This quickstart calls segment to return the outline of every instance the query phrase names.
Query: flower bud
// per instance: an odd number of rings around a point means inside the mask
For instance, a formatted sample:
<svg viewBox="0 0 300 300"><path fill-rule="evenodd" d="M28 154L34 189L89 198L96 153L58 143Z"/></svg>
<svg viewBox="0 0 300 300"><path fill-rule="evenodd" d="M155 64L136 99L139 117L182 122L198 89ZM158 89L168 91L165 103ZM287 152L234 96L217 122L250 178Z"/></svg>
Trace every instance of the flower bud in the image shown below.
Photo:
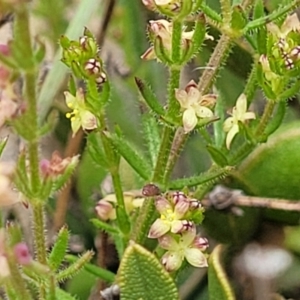
<svg viewBox="0 0 300 300"><path fill-rule="evenodd" d="M203 251L207 249L209 246L208 240L205 238L198 236L196 236L193 242L193 246Z"/></svg>
<svg viewBox="0 0 300 300"><path fill-rule="evenodd" d="M25 243L21 242L23 243L18 243L18 244L14 246L14 253L17 260L19 264L23 265L27 265L31 263L32 259L32 258L29 252L28 246Z"/></svg>
<svg viewBox="0 0 300 300"><path fill-rule="evenodd" d="M104 221L116 219L116 213L114 208L112 204L109 202L105 200L100 200L97 204L95 208L96 211L100 219Z"/></svg>

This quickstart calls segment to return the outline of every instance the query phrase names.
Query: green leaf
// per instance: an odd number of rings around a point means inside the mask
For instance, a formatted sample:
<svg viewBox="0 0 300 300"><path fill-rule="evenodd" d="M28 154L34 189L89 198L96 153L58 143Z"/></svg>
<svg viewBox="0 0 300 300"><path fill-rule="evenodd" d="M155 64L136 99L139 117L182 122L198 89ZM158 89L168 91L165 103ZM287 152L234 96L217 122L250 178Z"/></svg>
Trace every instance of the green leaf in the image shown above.
<svg viewBox="0 0 300 300"><path fill-rule="evenodd" d="M25 196L30 199L33 196L31 191L30 182L29 178L27 174L26 157L25 153L24 152L19 155L18 163L17 161L16 173L14 179L14 183L19 191Z"/></svg>
<svg viewBox="0 0 300 300"><path fill-rule="evenodd" d="M148 180L151 175L151 168L148 163L146 159L142 157L142 155L135 150L132 145L130 145L126 139L121 136L113 135L109 136L107 136L108 139L116 149L119 153L128 163L143 179Z"/></svg>
<svg viewBox="0 0 300 300"><path fill-rule="evenodd" d="M124 300L169 300L174 300L179 299L177 288L173 280L154 255L141 246L132 242L125 251L121 263L118 275L119 282L121 290L121 299Z"/></svg>
<svg viewBox="0 0 300 300"><path fill-rule="evenodd" d="M56 293L57 299L64 300L77 300L79 299L75 296L70 295L70 294L63 290L59 288L56 288Z"/></svg>
<svg viewBox="0 0 300 300"><path fill-rule="evenodd" d="M219 149L216 147L212 145L207 145L206 147L214 162L220 166L223 167L228 165L228 161L226 157L223 153L221 149Z"/></svg>
<svg viewBox="0 0 300 300"><path fill-rule="evenodd" d="M70 93L74 96L76 96L77 87L76 84L75 79L73 75L70 75L69 78L68 85L68 89Z"/></svg>
<svg viewBox="0 0 300 300"><path fill-rule="evenodd" d="M164 46L162 38L159 36L157 36L154 40L153 44L155 53L158 59L162 62L167 65L172 65L173 63L172 59L170 58L170 54Z"/></svg>
<svg viewBox="0 0 300 300"><path fill-rule="evenodd" d="M87 149L88 153L96 164L100 166L105 169L109 168L108 167L108 164L106 156L103 150L103 147L99 137L95 132L91 133L87 136Z"/></svg>
<svg viewBox="0 0 300 300"><path fill-rule="evenodd" d="M284 90L276 99L277 100L286 100L294 96L299 92L300 86L300 80L296 80L298 81L292 85L293 86L289 88Z"/></svg>
<svg viewBox="0 0 300 300"><path fill-rule="evenodd" d="M89 263L87 263L84 265L84 269L88 272L95 276L104 280L107 282L112 283L115 281L115 274L109 271L96 266ZM73 255L66 255L66 257L65 257L68 262L74 263L78 261L78 257L77 257Z"/></svg>
<svg viewBox="0 0 300 300"><path fill-rule="evenodd" d="M146 113L142 115L143 135L145 140L146 140L147 145L148 153L150 157L152 166L155 166L157 159L158 154L161 140L160 135L159 126L158 128L157 120L150 113Z"/></svg>
<svg viewBox="0 0 300 300"><path fill-rule="evenodd" d="M206 23L205 16L203 13L199 13L197 17L195 24L193 37L191 46L188 42L185 52L184 52L180 61L180 64L186 64L192 57L195 53L199 52L201 46L205 38L206 30Z"/></svg>
<svg viewBox="0 0 300 300"><path fill-rule="evenodd" d="M239 5L237 5L233 7L231 19L231 26L233 30L241 30L244 28L248 21L246 17L242 7Z"/></svg>
<svg viewBox="0 0 300 300"><path fill-rule="evenodd" d="M69 233L68 229L64 226L60 230L58 234L57 239L51 251L48 259L48 263L52 270L55 271L59 268L62 262L63 261L67 250L69 238Z"/></svg>
<svg viewBox="0 0 300 300"><path fill-rule="evenodd" d="M277 109L271 120L268 124L264 132L266 136L268 136L270 135L278 129L282 122L284 118L286 110L286 102L284 101L279 101Z"/></svg>
<svg viewBox="0 0 300 300"><path fill-rule="evenodd" d="M257 47L260 55L261 54L266 54L267 52L267 31L266 26L261 26L256 35ZM265 16L264 8L264 4L262 0L257 0L254 9L254 19L256 19Z"/></svg>
<svg viewBox="0 0 300 300"><path fill-rule="evenodd" d="M221 147L223 145L225 138L225 133L223 129L223 125L225 118L225 107L224 96L221 90L218 90L217 92L219 96L218 95L218 100L215 107L214 111L216 116L217 116L221 119L213 123L215 143L217 147Z"/></svg>
<svg viewBox="0 0 300 300"><path fill-rule="evenodd" d="M72 264L63 270L62 270L57 274L56 279L57 281L61 282L66 280L76 275L79 271L83 269L86 264L93 258L91 257L95 254L91 251L87 251L80 257L76 260L74 260Z"/></svg>
<svg viewBox="0 0 300 300"><path fill-rule="evenodd" d="M148 105L151 110L157 114L161 116L165 114L165 110L164 109L157 99L157 98L151 89L145 82L140 79L136 77L135 76L135 81L138 88L142 96Z"/></svg>
<svg viewBox="0 0 300 300"><path fill-rule="evenodd" d="M246 32L251 31L258 28L263 26L275 20L282 18L290 12L297 8L298 4L299 6L298 0L295 0L291 1L287 1L289 2L282 5L276 10L266 16L260 18L249 22L246 26L244 30Z"/></svg>
<svg viewBox="0 0 300 300"><path fill-rule="evenodd" d="M209 259L208 278L209 300L234 300L236 299L233 292L226 274L221 263L221 256L223 249L223 245L216 246Z"/></svg>
<svg viewBox="0 0 300 300"><path fill-rule="evenodd" d="M120 232L117 228L113 227L107 223L100 220L94 218L90 220L93 225L98 229L102 230L108 233L113 235L115 234L119 235L120 233Z"/></svg>
<svg viewBox="0 0 300 300"><path fill-rule="evenodd" d="M218 180L228 175L228 173L232 171L233 167L229 166L222 168L214 168L214 169L199 175L187 178L184 178L172 181L169 185L169 189L179 190L186 186L191 187L203 184L209 182Z"/></svg>
<svg viewBox="0 0 300 300"><path fill-rule="evenodd" d="M203 2L200 7L202 12L211 19L218 24L218 25L222 23L222 16L217 12L211 8L207 5L206 4L204 0L204 4Z"/></svg>

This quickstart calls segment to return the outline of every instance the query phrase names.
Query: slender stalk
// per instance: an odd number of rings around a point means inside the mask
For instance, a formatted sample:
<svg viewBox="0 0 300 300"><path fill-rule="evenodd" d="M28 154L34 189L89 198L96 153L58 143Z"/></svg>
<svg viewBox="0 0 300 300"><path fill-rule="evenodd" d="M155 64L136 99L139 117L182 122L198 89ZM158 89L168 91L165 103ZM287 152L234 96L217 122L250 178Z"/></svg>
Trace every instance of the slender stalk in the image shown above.
<svg viewBox="0 0 300 300"><path fill-rule="evenodd" d="M182 22L178 20L173 20L172 40L172 61L175 63L180 60L181 52L181 45L182 27Z"/></svg>
<svg viewBox="0 0 300 300"><path fill-rule="evenodd" d="M57 299L56 294L56 282L55 277L54 275L50 275L49 290L48 298L46 299L51 300L55 300Z"/></svg>
<svg viewBox="0 0 300 300"><path fill-rule="evenodd" d="M222 16L223 16L223 23L227 24L230 23L231 19L231 0L220 0Z"/></svg>
<svg viewBox="0 0 300 300"><path fill-rule="evenodd" d="M174 129L169 127L165 127L163 133L162 141L158 155L157 161L152 178L152 182L159 183L164 183L165 179L165 172L172 143L175 133Z"/></svg>
<svg viewBox="0 0 300 300"><path fill-rule="evenodd" d="M264 112L261 119L256 131L256 136L259 136L263 134L266 127L268 123L272 116L276 103L275 101L271 100L267 100L267 103L265 107Z"/></svg>
<svg viewBox="0 0 300 300"><path fill-rule="evenodd" d="M43 264L46 264L47 260L46 257L46 243L45 232L44 211L43 206L41 203L37 203L33 206L34 226L35 243L36 249L36 253L38 261Z"/></svg>
<svg viewBox="0 0 300 300"><path fill-rule="evenodd" d="M200 79L198 84L198 88L200 91L202 95L206 94L213 83L213 81L217 73L220 69L220 67L222 63L227 57L228 56L231 45L231 38L224 34L223 34L218 42L217 46L216 46L212 55Z"/></svg>
<svg viewBox="0 0 300 300"><path fill-rule="evenodd" d="M184 133L183 128L178 128L176 132L170 152L169 158L167 163L164 176L165 180L165 184L168 181L181 152L189 136L189 135Z"/></svg>
<svg viewBox="0 0 300 300"><path fill-rule="evenodd" d="M171 67L170 71L170 75L168 87L168 110L167 115L170 116L177 116L179 112L180 106L175 96L175 89L179 87L180 75L180 69L174 68L176 67Z"/></svg>

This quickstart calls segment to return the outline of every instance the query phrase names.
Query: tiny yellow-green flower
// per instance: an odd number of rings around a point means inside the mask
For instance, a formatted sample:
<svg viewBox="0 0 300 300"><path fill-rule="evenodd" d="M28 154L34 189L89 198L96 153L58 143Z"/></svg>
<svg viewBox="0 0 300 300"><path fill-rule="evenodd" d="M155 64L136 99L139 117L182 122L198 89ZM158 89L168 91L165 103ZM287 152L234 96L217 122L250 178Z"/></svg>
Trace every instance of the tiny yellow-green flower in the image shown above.
<svg viewBox="0 0 300 300"><path fill-rule="evenodd" d="M71 123L71 127L73 132L73 136L76 136L75 135L81 127L85 130L92 130L96 128L97 128L97 120L94 114L90 112L87 108L85 104L84 94L82 89L78 89L75 96L68 92L69 91L64 92L66 100L66 103L69 108L73 111L68 113L67 112L66 117L70 119Z"/></svg>

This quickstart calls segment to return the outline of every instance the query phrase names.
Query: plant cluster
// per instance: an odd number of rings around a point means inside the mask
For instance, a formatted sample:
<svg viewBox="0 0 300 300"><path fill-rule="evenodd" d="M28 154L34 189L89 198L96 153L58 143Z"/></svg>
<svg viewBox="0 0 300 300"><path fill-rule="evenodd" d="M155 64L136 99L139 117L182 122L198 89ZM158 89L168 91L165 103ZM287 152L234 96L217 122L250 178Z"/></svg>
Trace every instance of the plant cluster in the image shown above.
<svg viewBox="0 0 300 300"><path fill-rule="evenodd" d="M63 158L55 151L50 159L42 158L39 151L41 138L50 131L51 125L40 117L39 70L45 56L45 45L37 39L33 44L29 24L30 4L23 0L0 0L0 10L13 16L13 39L6 45L0 45L0 127L8 125L25 143L14 164L0 163L0 208L19 203L32 212L35 251L31 252L17 223L7 223L0 231L0 279L6 299L76 299L61 288L60 284L85 269L106 281L117 285L122 299L179 299L177 281L189 265L200 268L209 268L209 292L211 299L234 299L234 294L220 263L221 251L219 245L210 256L208 239L201 234L200 227L204 219L205 211L202 200L215 184L234 172L235 168L260 144L266 142L282 123L286 109L286 101L298 93L300 86L300 22L294 11L300 4L299 0L288 1L266 16L262 0L220 1L221 15L202 0L142 0L143 5L150 11L159 14L160 19L148 21L147 33L151 46L140 56L143 61L155 60L169 70L167 93L163 105L145 79L134 77L140 96L142 110L142 137L148 146L144 152L139 151L126 137L121 126L108 124L107 108L113 100L111 91L112 81L102 59L101 50L92 32L85 27L82 36L74 40L65 35L60 37L61 61L67 68L70 74L68 88L63 94L68 111L64 116L69 119L73 138L83 131L86 135L86 149L96 164L111 176L113 192L102 197L95 206L95 217L91 221L95 227L113 237L121 264L116 274L91 264L93 251L85 251L78 259L67 254L69 233L66 226L61 228L51 249L45 235L45 211L49 204L49 199L61 191L69 181L79 162L79 155ZM244 89L230 112L226 113L224 97L214 85L219 72L225 65L234 43L245 43L253 58L253 65ZM212 164L206 172L176 179L172 177L175 165L190 137L198 132L205 142ZM199 79L188 78L188 82L183 88L180 80L183 68L202 52L205 44L216 40L217 44ZM137 175L137 191L125 190L122 184L121 165L124 159ZM255 106L255 93L259 88L266 99L262 113ZM222 35L217 38L208 33L208 24L218 29ZM2 154L9 139L1 140L0 149Z"/></svg>

